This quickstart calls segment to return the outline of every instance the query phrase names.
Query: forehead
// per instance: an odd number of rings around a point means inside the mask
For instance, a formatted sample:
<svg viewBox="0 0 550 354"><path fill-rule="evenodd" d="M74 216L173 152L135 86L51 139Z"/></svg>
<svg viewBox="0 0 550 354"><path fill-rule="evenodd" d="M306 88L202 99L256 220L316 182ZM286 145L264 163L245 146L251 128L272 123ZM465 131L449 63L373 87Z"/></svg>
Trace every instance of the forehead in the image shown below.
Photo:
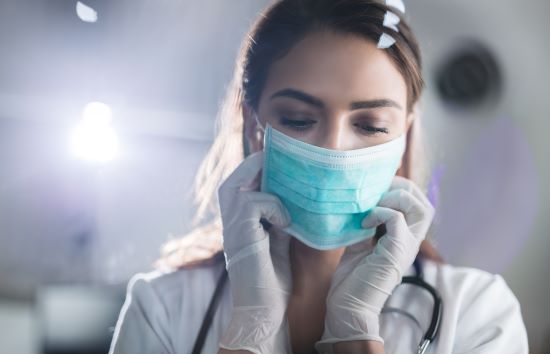
<svg viewBox="0 0 550 354"><path fill-rule="evenodd" d="M406 106L406 85L404 79L390 58L383 49L378 49L375 43L355 35L324 31L311 33L299 42L282 58L274 62L270 68L260 103L268 98L272 93L285 88L292 88L302 90L321 99L330 105L347 105L349 101L388 98L398 101L402 106Z"/></svg>

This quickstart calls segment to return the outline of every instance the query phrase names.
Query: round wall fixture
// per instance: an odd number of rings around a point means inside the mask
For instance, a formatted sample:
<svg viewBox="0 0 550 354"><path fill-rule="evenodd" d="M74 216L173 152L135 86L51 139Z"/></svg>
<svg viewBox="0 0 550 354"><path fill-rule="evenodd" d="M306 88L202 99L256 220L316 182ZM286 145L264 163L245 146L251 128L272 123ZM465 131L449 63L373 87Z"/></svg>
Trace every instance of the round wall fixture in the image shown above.
<svg viewBox="0 0 550 354"><path fill-rule="evenodd" d="M435 76L436 82L436 87L440 97L445 103L455 108L471 109L486 104L495 103L500 96L502 85L502 80L501 71L496 58L488 47L476 40L467 39L462 41L440 64Z"/></svg>

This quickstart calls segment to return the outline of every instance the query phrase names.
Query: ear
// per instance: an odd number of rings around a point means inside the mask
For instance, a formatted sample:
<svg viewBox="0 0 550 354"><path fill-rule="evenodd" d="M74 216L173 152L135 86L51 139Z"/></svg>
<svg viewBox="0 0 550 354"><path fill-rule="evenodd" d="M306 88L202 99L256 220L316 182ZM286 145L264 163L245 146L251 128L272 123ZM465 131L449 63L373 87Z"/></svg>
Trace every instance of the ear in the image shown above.
<svg viewBox="0 0 550 354"><path fill-rule="evenodd" d="M414 104L411 111L407 114L406 121L406 132L408 132L414 120L415 120L419 113L419 104L418 102Z"/></svg>
<svg viewBox="0 0 550 354"><path fill-rule="evenodd" d="M248 147L248 151L250 154L263 149L263 134L259 128L255 116L257 114L253 108L246 103L244 101L241 106L243 114L243 138Z"/></svg>
<svg viewBox="0 0 550 354"><path fill-rule="evenodd" d="M408 140L408 139L410 135L410 129L412 125L412 123L416 120L420 113L419 110L419 102L415 103L411 110L407 115L406 120L406 128L405 132L407 139ZM408 152L406 150L402 158L398 169L396 173L397 176L406 177L405 172L406 169L408 169L408 166L405 166L404 162L405 156ZM410 147L410 141L408 141L407 142L407 146Z"/></svg>

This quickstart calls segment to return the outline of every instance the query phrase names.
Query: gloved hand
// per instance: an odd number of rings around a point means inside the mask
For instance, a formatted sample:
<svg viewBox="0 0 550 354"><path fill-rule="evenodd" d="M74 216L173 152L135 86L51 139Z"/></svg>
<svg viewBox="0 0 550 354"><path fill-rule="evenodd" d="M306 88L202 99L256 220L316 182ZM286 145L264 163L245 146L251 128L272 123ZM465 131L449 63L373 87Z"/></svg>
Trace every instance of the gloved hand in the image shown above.
<svg viewBox="0 0 550 354"><path fill-rule="evenodd" d="M368 240L347 248L333 277L327 300L327 309L324 332L321 340L314 345L320 353L333 353L332 345L338 342L360 340L375 340L384 343L379 334L379 315L384 304L393 290L401 281L403 273L412 265L434 216L434 208L420 189L412 181L396 175L388 192L384 194L378 204L363 220L362 226L366 228L374 227L385 223L386 232L375 245Z"/></svg>
<svg viewBox="0 0 550 354"><path fill-rule="evenodd" d="M253 353L290 353L291 349L285 313L291 289L291 278L289 258L289 238L283 235L270 237L260 222L260 218L266 220L274 227L282 228L290 224L290 216L280 201L276 196L258 191L258 175L263 165L263 154L259 152L246 158L218 189L218 196L223 228L223 244L233 301L233 311L231 320L220 342L220 348L232 350L247 350Z"/></svg>

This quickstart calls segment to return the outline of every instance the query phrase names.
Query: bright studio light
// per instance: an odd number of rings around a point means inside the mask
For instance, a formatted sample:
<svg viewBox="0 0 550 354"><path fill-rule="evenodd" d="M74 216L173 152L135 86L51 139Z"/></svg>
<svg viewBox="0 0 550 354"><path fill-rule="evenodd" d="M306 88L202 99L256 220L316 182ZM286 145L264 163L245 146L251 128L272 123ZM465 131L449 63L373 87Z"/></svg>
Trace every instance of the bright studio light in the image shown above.
<svg viewBox="0 0 550 354"><path fill-rule="evenodd" d="M83 111L82 120L73 133L71 140L71 148L74 154L80 158L93 161L104 162L114 159L118 152L118 139L116 133L111 125L112 113L108 105L100 102L93 102L86 105Z"/></svg>
<svg viewBox="0 0 550 354"><path fill-rule="evenodd" d="M96 11L92 8L89 6L79 1L79 2L76 3L76 12L78 17L84 22L93 23L97 22L98 16L97 11Z"/></svg>

